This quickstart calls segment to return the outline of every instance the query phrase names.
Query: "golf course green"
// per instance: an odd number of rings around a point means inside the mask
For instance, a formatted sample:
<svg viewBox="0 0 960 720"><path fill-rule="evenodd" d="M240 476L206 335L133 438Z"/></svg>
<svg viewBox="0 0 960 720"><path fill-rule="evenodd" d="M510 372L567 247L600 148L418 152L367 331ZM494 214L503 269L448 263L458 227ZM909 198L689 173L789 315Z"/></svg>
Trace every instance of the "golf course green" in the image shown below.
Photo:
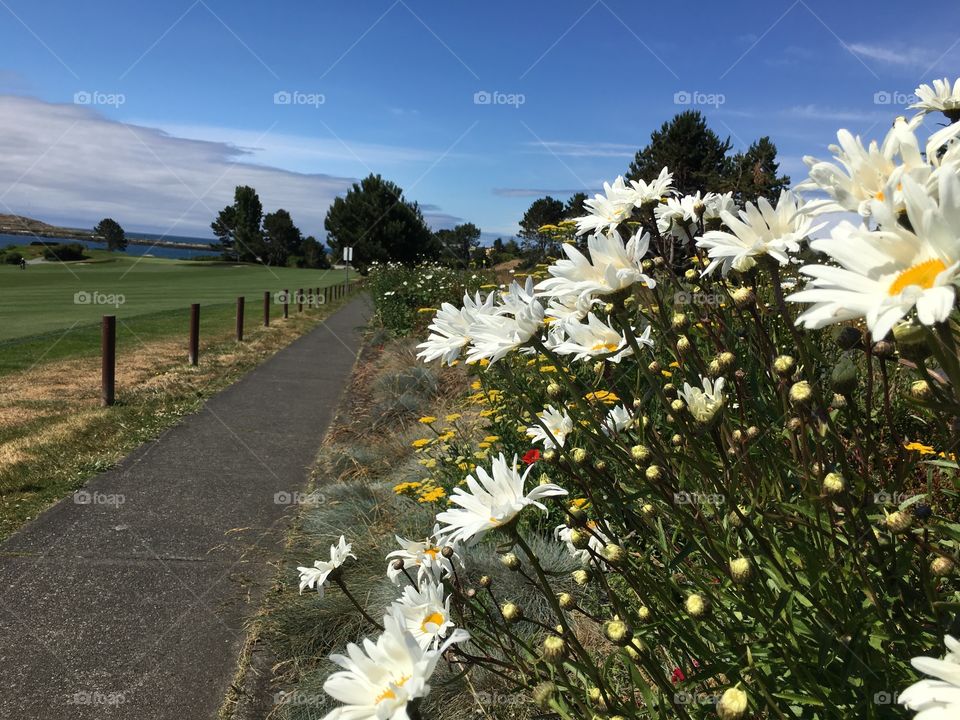
<svg viewBox="0 0 960 720"><path fill-rule="evenodd" d="M144 340L182 332L190 303L201 303L202 327L226 328L233 320L236 297L246 296L248 324L261 319L263 292L328 287L346 280L346 271L266 267L248 264L132 257L92 250L90 261L65 263L49 262L28 265L25 271L13 265L0 265L0 372L16 370L40 360L96 353L96 328L103 314L112 314L118 317L118 335L126 331ZM282 311L278 305L271 314L277 318Z"/></svg>

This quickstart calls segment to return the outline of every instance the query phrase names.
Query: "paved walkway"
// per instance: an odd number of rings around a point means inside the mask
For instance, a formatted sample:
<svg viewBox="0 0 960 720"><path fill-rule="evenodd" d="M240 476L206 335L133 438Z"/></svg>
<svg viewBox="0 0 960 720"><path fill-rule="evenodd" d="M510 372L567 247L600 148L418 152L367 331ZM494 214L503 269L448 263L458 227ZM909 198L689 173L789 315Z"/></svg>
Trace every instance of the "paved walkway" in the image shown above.
<svg viewBox="0 0 960 720"><path fill-rule="evenodd" d="M0 545L0 718L51 720L68 719L213 720L230 683L244 638L243 621L255 610L262 588L272 579L285 523L294 510L288 499L303 490L309 470L360 348L359 328L369 315L366 299L353 300L318 328L298 340L208 402L206 406L89 483L84 494L65 499Z"/></svg>

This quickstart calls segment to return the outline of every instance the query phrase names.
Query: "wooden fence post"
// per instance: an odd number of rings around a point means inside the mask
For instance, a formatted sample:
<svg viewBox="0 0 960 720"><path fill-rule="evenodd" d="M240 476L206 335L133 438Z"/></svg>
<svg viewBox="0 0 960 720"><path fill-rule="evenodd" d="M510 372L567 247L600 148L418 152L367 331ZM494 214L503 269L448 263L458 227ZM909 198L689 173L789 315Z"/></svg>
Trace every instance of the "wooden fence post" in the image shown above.
<svg viewBox="0 0 960 720"><path fill-rule="evenodd" d="M188 356L189 364L197 367L199 358L199 338L200 316L200 304L192 304L190 310L190 320Z"/></svg>
<svg viewBox="0 0 960 720"><path fill-rule="evenodd" d="M284 296L283 309L283 318L288 320L289 314L289 290L284 288L283 292Z"/></svg>
<svg viewBox="0 0 960 720"><path fill-rule="evenodd" d="M297 289L297 296L298 312L301 313L303 312L303 288Z"/></svg>
<svg viewBox="0 0 960 720"><path fill-rule="evenodd" d="M102 361L101 384L101 407L114 406L115 400L116 336L116 316L110 315L102 316L101 339Z"/></svg>
<svg viewBox="0 0 960 720"><path fill-rule="evenodd" d="M263 295L263 323L264 327L269 327L270 323L270 309L271 295L269 291L265 291Z"/></svg>
<svg viewBox="0 0 960 720"><path fill-rule="evenodd" d="M236 317L236 336L237 342L242 342L244 335L244 310L245 298L241 296L237 298Z"/></svg>

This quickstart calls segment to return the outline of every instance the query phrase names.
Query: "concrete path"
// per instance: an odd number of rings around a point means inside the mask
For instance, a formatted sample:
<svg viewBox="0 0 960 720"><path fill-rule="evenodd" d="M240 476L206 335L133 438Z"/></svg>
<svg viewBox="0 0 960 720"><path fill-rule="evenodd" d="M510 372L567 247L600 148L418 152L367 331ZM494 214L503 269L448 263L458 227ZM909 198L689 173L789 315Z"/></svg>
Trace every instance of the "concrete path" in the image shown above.
<svg viewBox="0 0 960 720"><path fill-rule="evenodd" d="M57 504L0 546L0 718L48 720L70 719L213 720L230 683L244 638L243 622L256 608L262 588L271 581L283 533L360 348L359 328L369 315L366 298L352 301L318 328L298 340L208 402L206 406L89 483L84 490Z"/></svg>

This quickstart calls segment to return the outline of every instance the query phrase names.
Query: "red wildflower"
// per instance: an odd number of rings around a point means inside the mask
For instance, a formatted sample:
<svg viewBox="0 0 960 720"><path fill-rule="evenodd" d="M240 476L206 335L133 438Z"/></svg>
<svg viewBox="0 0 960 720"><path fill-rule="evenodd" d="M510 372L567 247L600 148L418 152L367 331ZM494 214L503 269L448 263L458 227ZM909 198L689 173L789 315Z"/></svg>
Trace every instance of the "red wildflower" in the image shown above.
<svg viewBox="0 0 960 720"><path fill-rule="evenodd" d="M538 449L534 448L525 453L522 458L524 462L528 465L532 465L533 464L541 459L541 454Z"/></svg>
<svg viewBox="0 0 960 720"><path fill-rule="evenodd" d="M686 679L683 671L679 668L674 668L671 674L671 681L675 683L684 681Z"/></svg>

